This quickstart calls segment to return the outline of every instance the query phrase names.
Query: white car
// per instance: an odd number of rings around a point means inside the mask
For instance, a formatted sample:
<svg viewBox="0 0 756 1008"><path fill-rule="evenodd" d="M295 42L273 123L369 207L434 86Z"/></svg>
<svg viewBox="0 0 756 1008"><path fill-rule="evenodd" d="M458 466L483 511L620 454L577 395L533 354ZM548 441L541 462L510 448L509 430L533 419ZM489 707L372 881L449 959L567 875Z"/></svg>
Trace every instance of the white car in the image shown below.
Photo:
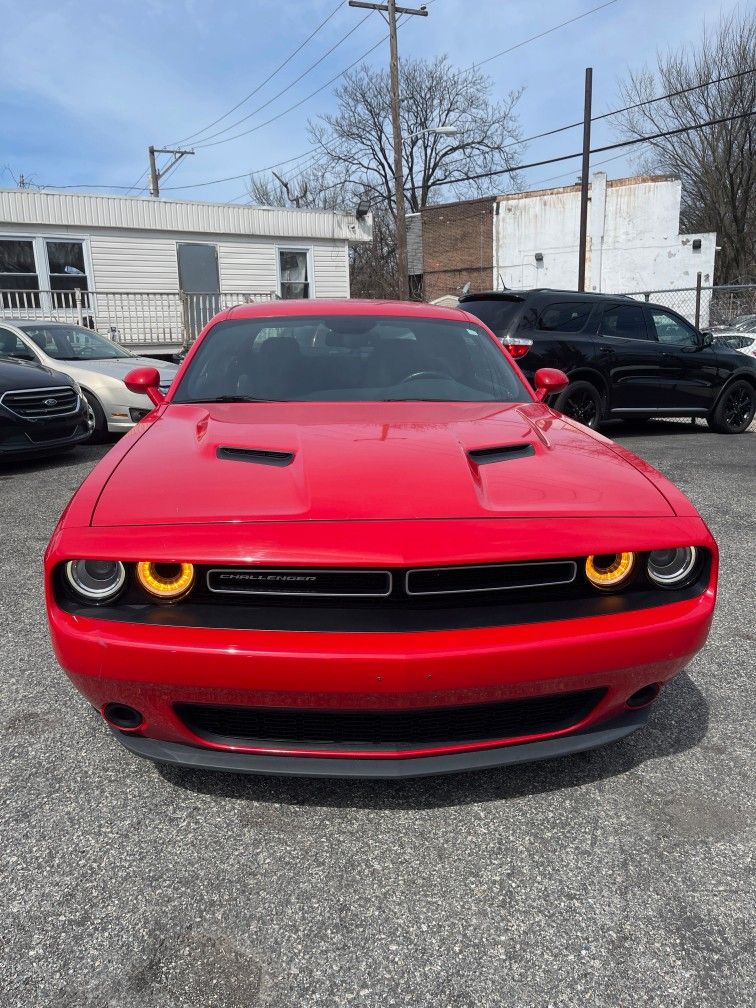
<svg viewBox="0 0 756 1008"><path fill-rule="evenodd" d="M177 370L176 365L136 356L104 336L81 326L45 320L0 320L0 356L33 361L68 375L78 383L94 414L95 423L92 440L100 440L108 433L124 433L154 408L147 397L127 390L123 380L130 370L140 367L159 367L161 391L167 391Z"/></svg>
<svg viewBox="0 0 756 1008"><path fill-rule="evenodd" d="M731 327L721 327L714 333L716 342L723 344L750 357L756 357L756 315L747 315L735 320Z"/></svg>

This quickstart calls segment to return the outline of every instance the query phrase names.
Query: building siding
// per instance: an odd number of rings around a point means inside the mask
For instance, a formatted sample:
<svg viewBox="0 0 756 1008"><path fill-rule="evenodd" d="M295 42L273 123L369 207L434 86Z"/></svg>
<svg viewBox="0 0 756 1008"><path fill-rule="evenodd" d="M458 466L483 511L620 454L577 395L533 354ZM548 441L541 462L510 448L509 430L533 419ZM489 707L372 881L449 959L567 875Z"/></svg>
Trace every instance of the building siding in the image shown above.
<svg viewBox="0 0 756 1008"><path fill-rule="evenodd" d="M491 289L493 283L492 264L492 223L493 203L490 197L445 205L425 207L422 211L421 231L423 278L423 294L426 300L432 301L444 295L459 294L467 282L473 290Z"/></svg>
<svg viewBox="0 0 756 1008"><path fill-rule="evenodd" d="M358 220L353 213L287 208L277 208L159 199L76 194L0 188L0 228L3 222L89 229L98 228L205 234L247 235L309 239L337 239L351 241L370 241L372 236L372 215Z"/></svg>

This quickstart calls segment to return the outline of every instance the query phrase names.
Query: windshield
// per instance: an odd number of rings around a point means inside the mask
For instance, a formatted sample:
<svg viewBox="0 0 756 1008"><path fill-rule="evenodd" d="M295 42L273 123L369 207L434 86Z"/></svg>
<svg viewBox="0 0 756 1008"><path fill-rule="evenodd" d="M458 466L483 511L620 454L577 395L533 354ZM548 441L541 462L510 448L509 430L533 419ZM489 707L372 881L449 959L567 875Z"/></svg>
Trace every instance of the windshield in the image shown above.
<svg viewBox="0 0 756 1008"><path fill-rule="evenodd" d="M335 316L291 316L220 322L205 336L173 396L173 402L266 401L307 401L340 402L397 401L528 402L531 398L505 355L480 327L462 322L414 317Z"/></svg>
<svg viewBox="0 0 756 1008"><path fill-rule="evenodd" d="M56 360L79 361L124 358L132 356L129 352L97 333L83 327L74 326L38 324L40 325L24 325L21 330L49 357Z"/></svg>

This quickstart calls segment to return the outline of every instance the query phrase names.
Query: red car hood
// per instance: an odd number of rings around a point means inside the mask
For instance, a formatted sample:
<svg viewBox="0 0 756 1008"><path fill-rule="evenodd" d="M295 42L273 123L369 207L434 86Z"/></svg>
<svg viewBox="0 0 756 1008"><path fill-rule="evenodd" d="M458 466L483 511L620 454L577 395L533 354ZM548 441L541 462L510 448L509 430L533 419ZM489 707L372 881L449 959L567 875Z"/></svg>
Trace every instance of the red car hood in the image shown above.
<svg viewBox="0 0 756 1008"><path fill-rule="evenodd" d="M444 519L494 517L669 516L675 513L660 491L605 440L582 431L541 404L412 403L344 403L170 405L126 454L105 485L95 507L91 524L101 526L296 520ZM275 465L218 456L220 447L293 454L290 463ZM476 462L469 452L500 447L506 450L501 461Z"/></svg>

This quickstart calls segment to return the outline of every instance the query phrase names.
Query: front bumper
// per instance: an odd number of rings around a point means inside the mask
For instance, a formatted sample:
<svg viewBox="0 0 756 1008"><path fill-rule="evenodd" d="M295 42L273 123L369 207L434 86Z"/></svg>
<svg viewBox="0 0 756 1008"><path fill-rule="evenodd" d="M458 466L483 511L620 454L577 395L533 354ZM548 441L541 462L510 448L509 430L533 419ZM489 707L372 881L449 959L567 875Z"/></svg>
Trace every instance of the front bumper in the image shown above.
<svg viewBox="0 0 756 1008"><path fill-rule="evenodd" d="M394 763L400 776L406 760L442 760L438 765L460 770L465 762L446 758L478 752L477 767L511 760L490 751L515 746L519 751L512 760L530 759L529 751L557 754L560 747L523 749L521 744L610 730L615 721L628 713L627 699L648 684L663 684L684 668L706 640L713 610L713 590L694 599L622 614L507 627L404 634L335 634L215 630L127 624L85 619L53 608L50 613L53 642L59 660L80 692L100 711L109 703L125 704L142 713L143 722L124 744L150 758L199 761L199 753L245 753L266 759L240 762L254 772L272 772L267 761L284 758L322 773L355 775L349 760L365 761L373 776L392 775L377 764ZM424 709L503 702L599 688L605 693L583 720L554 732L382 751L304 746L240 740L221 743L195 734L177 712L177 705L207 704L249 707L366 710ZM580 749L603 744L601 733L592 742L581 735ZM146 740L168 744L156 758ZM409 763L424 772L425 763Z"/></svg>
<svg viewBox="0 0 756 1008"><path fill-rule="evenodd" d="M82 401L77 411L68 416L51 420L35 420L23 419L10 414L4 410L0 410L0 456L23 458L52 452L78 444L87 440L92 432L93 419L86 403Z"/></svg>
<svg viewBox="0 0 756 1008"><path fill-rule="evenodd" d="M118 733L129 749L154 760L242 771L342 775L399 776L519 762L598 746L638 727L643 715L628 710L627 699L647 685L662 685L682 670L705 643L716 599L716 546L699 518L657 520L608 519L589 534L595 552L615 552L624 542L641 551L686 542L704 547L712 556L708 583L699 595L649 608L512 625L399 632L332 632L238 628L122 622L65 611L56 603L53 570L71 556L124 558L191 556L195 562L292 564L306 556L311 565L382 566L432 565L439 552L439 523L272 523L243 526L164 526L144 529L79 527L59 528L46 554L48 615L55 654L79 691L99 710L114 702L139 710L144 720L130 735ZM465 743L450 735L443 744L414 744L392 750L277 742L272 736L219 739L196 735L178 711L179 704L317 711L422 711L550 697L582 690L601 690L601 698L583 718L552 731L519 732ZM548 557L556 540L567 556L585 549L586 529L583 520L444 522L444 557L450 564Z"/></svg>
<svg viewBox="0 0 756 1008"><path fill-rule="evenodd" d="M113 731L127 750L133 754L157 763L208 771L269 775L292 776L385 779L399 779L487 769L544 760L577 753L619 741L639 729L648 719L649 709L627 712L597 727L567 736L514 745L469 751L439 756L409 758L400 760L354 759L333 759L314 757L260 755L226 750L216 750L146 738Z"/></svg>

